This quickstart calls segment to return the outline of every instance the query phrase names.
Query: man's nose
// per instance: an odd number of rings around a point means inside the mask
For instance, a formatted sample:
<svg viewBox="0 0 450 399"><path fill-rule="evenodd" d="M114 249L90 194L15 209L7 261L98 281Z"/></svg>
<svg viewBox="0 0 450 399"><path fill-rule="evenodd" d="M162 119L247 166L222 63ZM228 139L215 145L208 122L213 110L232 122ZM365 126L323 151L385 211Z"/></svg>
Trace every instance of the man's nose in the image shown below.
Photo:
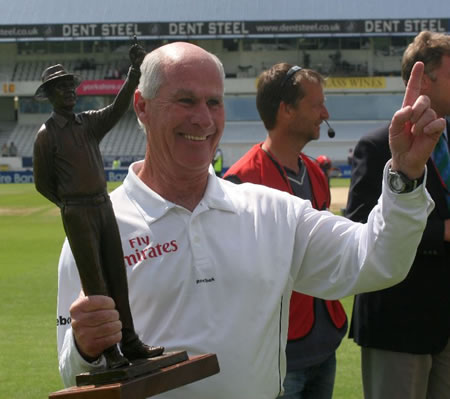
<svg viewBox="0 0 450 399"><path fill-rule="evenodd" d="M201 127L205 129L212 127L214 124L213 117L212 119L211 111L208 105L208 104L202 102L196 105L191 121L192 123Z"/></svg>

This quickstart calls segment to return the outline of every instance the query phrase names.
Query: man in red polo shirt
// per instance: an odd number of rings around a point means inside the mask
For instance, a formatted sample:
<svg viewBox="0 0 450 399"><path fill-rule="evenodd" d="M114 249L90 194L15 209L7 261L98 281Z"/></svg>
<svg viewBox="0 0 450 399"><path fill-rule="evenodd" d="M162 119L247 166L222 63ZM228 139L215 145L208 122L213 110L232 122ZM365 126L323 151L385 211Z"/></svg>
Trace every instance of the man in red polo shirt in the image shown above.
<svg viewBox="0 0 450 399"><path fill-rule="evenodd" d="M264 185L288 192L304 199L308 199L316 209L323 210L328 209L330 202L330 192L327 178L323 173L316 161L302 153L303 148L309 141L318 139L320 134L320 124L330 116L324 104L323 77L315 71L281 63L262 73L259 79L257 91L257 108L268 133L266 140L256 145L227 171L225 178L238 183L249 182ZM335 352L347 330L347 320L344 310L338 301L327 301L302 294L294 291L291 298L287 349L287 372L284 384L285 394L283 398L300 398L331 399L333 390L336 367Z"/></svg>

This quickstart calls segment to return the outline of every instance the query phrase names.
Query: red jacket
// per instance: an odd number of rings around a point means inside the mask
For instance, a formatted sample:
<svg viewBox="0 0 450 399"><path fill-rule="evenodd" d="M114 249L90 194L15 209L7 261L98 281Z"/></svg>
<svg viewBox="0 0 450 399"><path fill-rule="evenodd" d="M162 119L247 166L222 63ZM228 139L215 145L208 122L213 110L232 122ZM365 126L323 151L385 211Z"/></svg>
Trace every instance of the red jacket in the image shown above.
<svg viewBox="0 0 450 399"><path fill-rule="evenodd" d="M239 160L234 165L229 168L224 177L235 176L242 182L249 182L263 185L274 188L294 194L284 169L272 154L268 155L261 147L262 142L254 146ZM294 291L291 298L290 305L288 340L300 339L309 333L314 323L314 298ZM303 154L299 154L302 160L307 169L313 193L312 206L317 209L323 210L328 208L331 200L330 196L330 192L327 180L317 163ZM331 321L339 329L343 327L346 321L346 315L342 306L339 301L325 301Z"/></svg>

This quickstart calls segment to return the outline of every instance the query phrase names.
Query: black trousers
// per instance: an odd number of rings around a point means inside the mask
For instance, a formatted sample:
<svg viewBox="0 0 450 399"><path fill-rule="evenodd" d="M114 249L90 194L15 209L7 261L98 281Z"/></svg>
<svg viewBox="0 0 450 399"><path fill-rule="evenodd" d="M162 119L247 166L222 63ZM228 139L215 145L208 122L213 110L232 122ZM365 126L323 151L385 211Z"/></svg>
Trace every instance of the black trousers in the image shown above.
<svg viewBox="0 0 450 399"><path fill-rule="evenodd" d="M106 295L114 299L122 324L122 342L129 342L137 338L134 328L129 302L127 278L124 262L124 258L119 231L112 205L108 195L104 194L96 197L81 200L65 201L61 212L63 224L78 270L85 295Z"/></svg>

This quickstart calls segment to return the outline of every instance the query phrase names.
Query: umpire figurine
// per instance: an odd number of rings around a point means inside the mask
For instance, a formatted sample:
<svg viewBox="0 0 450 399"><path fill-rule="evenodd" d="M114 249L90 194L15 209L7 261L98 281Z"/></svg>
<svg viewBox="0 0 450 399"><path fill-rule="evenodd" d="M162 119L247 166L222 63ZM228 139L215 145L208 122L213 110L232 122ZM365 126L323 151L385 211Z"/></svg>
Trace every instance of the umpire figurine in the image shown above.
<svg viewBox="0 0 450 399"><path fill-rule="evenodd" d="M49 67L42 73L42 82L35 94L35 98L39 100L47 99L53 105L53 111L50 117L42 126L37 134L34 146L34 179L37 190L60 208L64 229L75 259L85 295L106 295L113 298L122 323L122 339L120 344L121 354L116 344L105 350L104 354L108 368L115 368L127 365L133 360L153 357L163 353L164 348L147 346L138 337L135 331L129 304L127 279L120 236L111 202L107 193L104 169L99 143L120 119L127 110L140 78L140 66L145 56L145 50L135 43L130 49L129 54L131 65L125 82L112 104L101 109L78 113L73 112L76 101L76 89L80 82L80 77L67 72L60 64ZM86 354L80 354L89 361L94 361Z"/></svg>

